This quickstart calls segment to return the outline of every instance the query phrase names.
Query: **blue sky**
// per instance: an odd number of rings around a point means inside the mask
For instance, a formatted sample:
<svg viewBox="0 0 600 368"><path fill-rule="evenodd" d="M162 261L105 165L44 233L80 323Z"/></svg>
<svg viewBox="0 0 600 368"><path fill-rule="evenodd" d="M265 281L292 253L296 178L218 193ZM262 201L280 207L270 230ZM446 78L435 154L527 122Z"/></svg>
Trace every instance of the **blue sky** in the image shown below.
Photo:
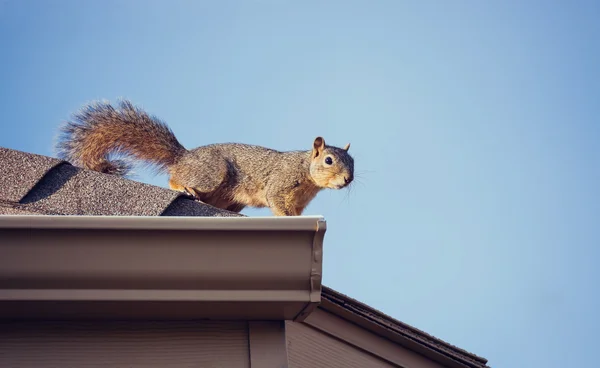
<svg viewBox="0 0 600 368"><path fill-rule="evenodd" d="M489 359L492 367L540 367L591 366L596 360L600 299L598 290L600 246L600 165L600 95L600 3L588 1L556 2L530 1L286 1L282 0L210 1L57 1L5 0L0 2L0 109L2 116L0 146L51 156L56 127L86 101L126 97L167 121L186 147L232 141L257 144L283 150L309 149L315 136L322 135L328 143L341 146L350 141L360 177L352 192L330 191L320 193L304 214L325 216L328 224L325 246L324 283L420 329ZM141 174L139 180L166 187L166 177ZM250 216L271 215L267 209L243 211Z"/></svg>

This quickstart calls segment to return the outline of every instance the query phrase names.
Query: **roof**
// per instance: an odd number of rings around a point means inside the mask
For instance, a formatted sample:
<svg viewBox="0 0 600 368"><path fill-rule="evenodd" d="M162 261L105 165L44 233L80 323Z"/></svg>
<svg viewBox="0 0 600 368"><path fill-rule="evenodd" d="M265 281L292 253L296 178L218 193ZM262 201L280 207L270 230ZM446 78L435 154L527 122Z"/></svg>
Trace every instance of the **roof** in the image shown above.
<svg viewBox="0 0 600 368"><path fill-rule="evenodd" d="M0 214L22 215L27 214L53 215L174 216L238 217L243 215L219 209L192 199L187 194L110 175L76 167L65 161L45 156L0 147L0 188Z"/></svg>
<svg viewBox="0 0 600 368"><path fill-rule="evenodd" d="M377 334L397 342L406 347L421 352L424 356L429 356L436 360L432 354L442 358L448 358L462 366L477 368L487 368L487 359L466 351L407 324L403 323L365 304L328 287L322 285L321 303L319 307L361 326Z"/></svg>
<svg viewBox="0 0 600 368"><path fill-rule="evenodd" d="M0 214L17 215L35 214L42 215L153 216L245 217L242 215L219 209L192 199L185 194L159 187L141 183L115 176L78 168L62 160L0 147L0 185L4 190L0 192ZM360 302L322 285L321 304L319 308L327 310L364 328L423 354L437 359L449 360L462 367L482 368L487 366L487 360L457 347L406 324L396 320Z"/></svg>

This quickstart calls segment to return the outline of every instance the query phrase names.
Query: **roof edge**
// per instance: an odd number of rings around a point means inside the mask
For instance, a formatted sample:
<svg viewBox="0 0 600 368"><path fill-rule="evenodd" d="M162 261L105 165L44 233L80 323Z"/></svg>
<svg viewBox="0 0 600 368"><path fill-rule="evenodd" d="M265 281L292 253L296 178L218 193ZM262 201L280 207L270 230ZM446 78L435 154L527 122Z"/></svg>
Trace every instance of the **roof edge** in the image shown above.
<svg viewBox="0 0 600 368"><path fill-rule="evenodd" d="M121 216L69 215L0 215L0 229L51 229L112 230L188 230L205 231L209 230L222 231L312 231L318 234L320 229L326 230L324 216L275 216L253 217L209 217L187 216Z"/></svg>
<svg viewBox="0 0 600 368"><path fill-rule="evenodd" d="M0 318L117 318L172 318L290 320L302 321L321 302L322 246L326 226L323 217L214 218L99 216L0 216Z"/></svg>
<svg viewBox="0 0 600 368"><path fill-rule="evenodd" d="M426 333L414 327L397 320L361 302L323 285L322 290L322 301L319 307L338 316L363 327L370 326L370 331L389 339L393 334L399 342L404 341L406 345L414 347L418 344L428 352L434 360L452 361L466 367L486 367L487 359L464 350Z"/></svg>

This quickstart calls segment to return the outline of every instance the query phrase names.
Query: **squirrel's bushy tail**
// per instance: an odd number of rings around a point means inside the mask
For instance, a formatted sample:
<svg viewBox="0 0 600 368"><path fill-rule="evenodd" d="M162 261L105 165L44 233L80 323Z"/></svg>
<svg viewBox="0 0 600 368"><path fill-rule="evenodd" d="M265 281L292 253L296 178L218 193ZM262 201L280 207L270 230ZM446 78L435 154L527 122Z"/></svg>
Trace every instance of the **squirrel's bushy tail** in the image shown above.
<svg viewBox="0 0 600 368"><path fill-rule="evenodd" d="M108 159L110 154L132 156L147 163L156 165L159 170L164 170L174 163L186 151L166 124L157 118L136 107L129 100L121 100L117 109L112 106L107 102L94 102L85 106L61 127L59 141L56 147L58 156L75 165L100 172L119 175L125 175L131 170L131 165L125 160Z"/></svg>

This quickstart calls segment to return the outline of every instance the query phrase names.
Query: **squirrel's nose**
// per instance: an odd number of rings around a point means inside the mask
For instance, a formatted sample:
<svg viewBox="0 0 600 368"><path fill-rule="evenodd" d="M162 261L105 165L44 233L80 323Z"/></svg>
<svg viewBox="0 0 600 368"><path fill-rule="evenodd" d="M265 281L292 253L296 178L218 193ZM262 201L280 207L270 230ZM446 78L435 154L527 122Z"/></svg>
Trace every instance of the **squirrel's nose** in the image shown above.
<svg viewBox="0 0 600 368"><path fill-rule="evenodd" d="M345 176L344 179L344 180L347 185L350 181L350 178Z"/></svg>

